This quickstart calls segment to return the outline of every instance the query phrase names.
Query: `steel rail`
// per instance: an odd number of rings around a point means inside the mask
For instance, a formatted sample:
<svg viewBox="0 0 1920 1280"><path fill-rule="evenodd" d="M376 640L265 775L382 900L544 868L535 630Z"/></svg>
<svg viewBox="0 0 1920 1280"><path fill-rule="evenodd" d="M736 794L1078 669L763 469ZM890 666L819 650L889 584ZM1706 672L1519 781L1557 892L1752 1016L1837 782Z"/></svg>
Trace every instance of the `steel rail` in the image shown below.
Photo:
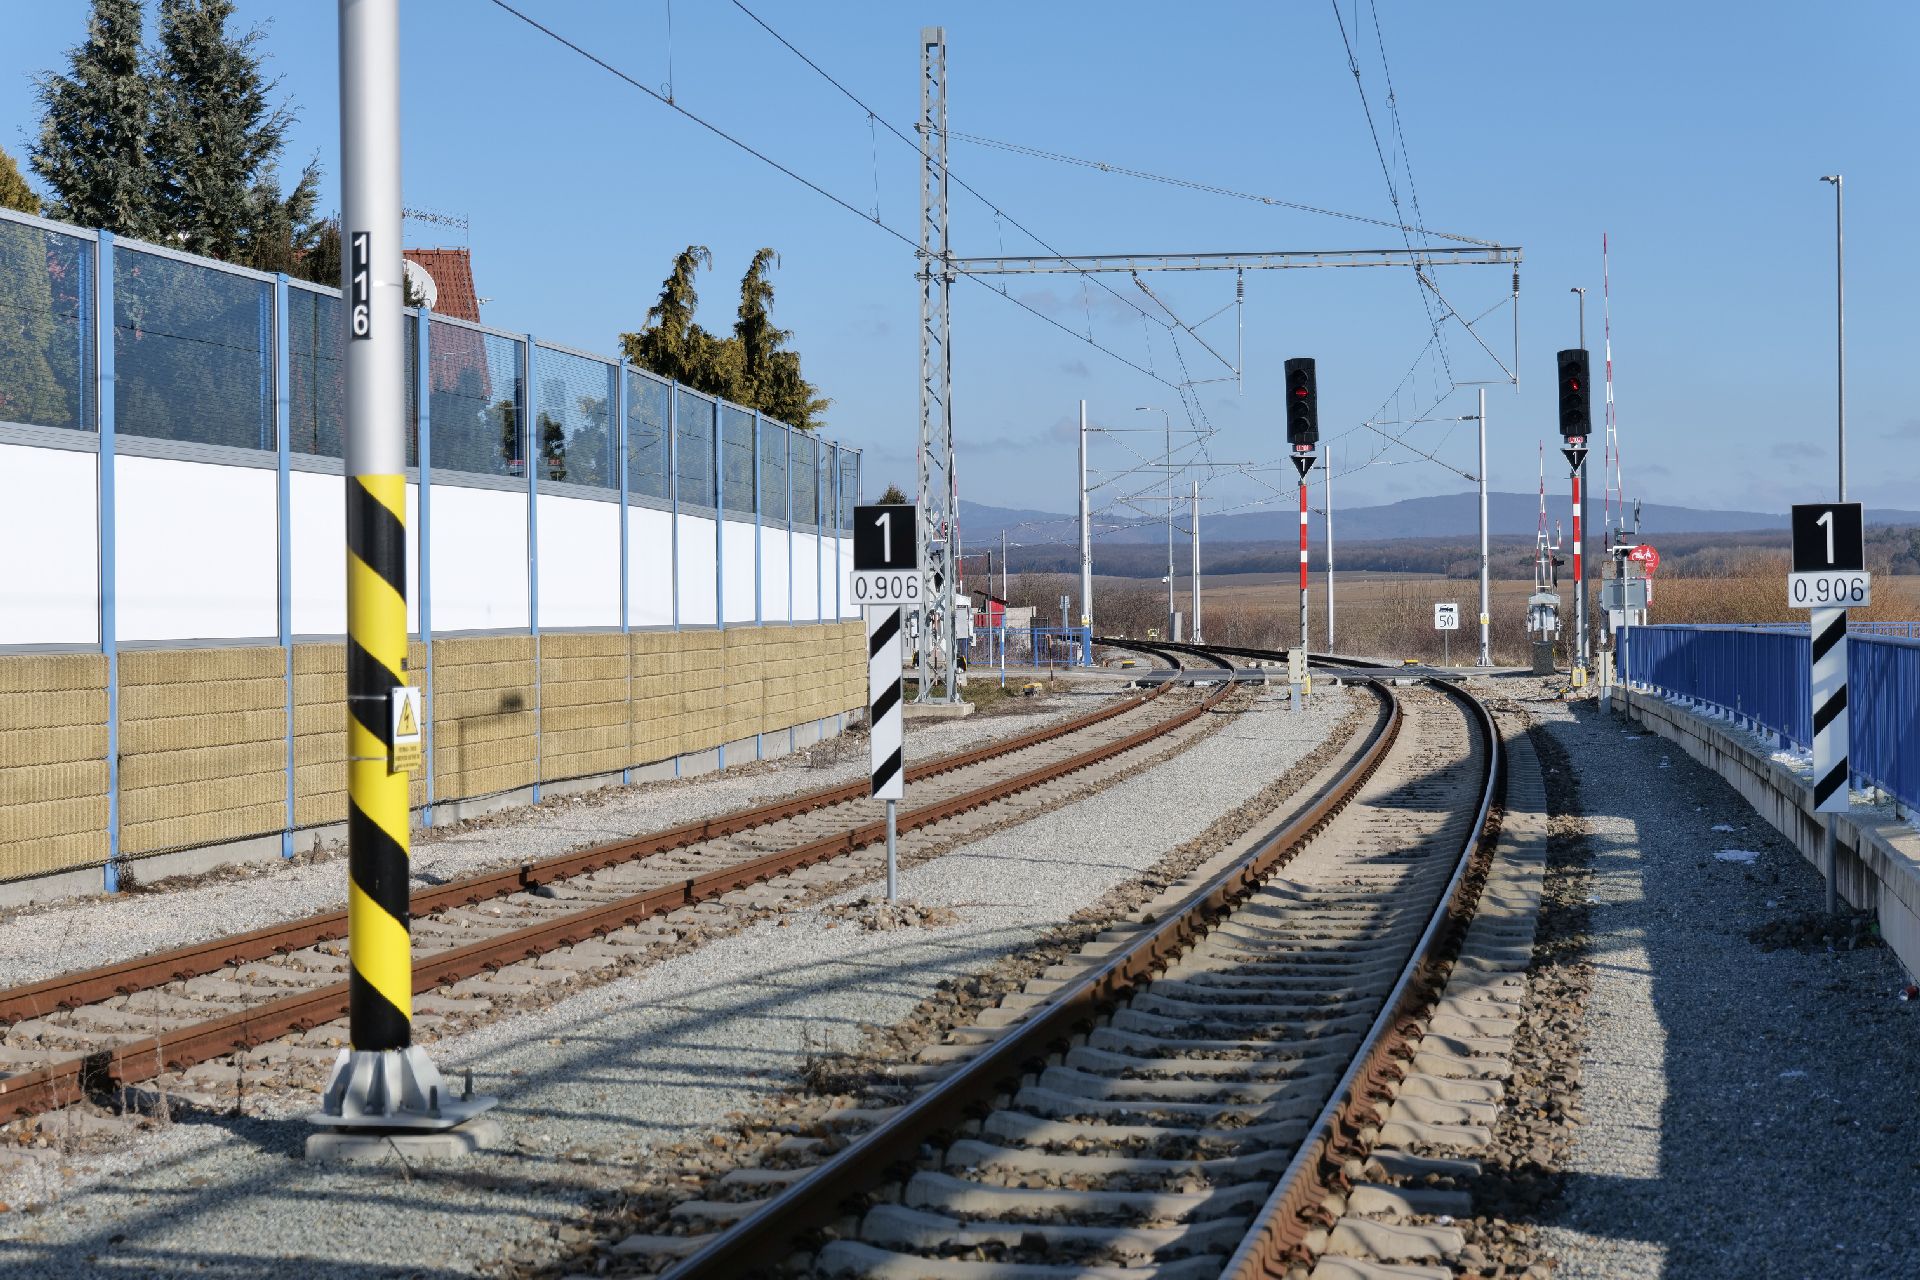
<svg viewBox="0 0 1920 1280"><path fill-rule="evenodd" d="M174 1029L0 1079L0 1122L42 1113L212 1059L343 1018L348 1010L348 984L343 982L272 1000L225 1016ZM871 821L813 841L459 947L425 955L414 962L413 989L420 993L659 915L716 898L730 891L854 851L885 838L885 822ZM1225 681L1201 703L1116 740L899 815L898 830L911 831L1038 786L1129 751L1205 715L1235 688Z"/></svg>
<svg viewBox="0 0 1920 1280"><path fill-rule="evenodd" d="M348 913L340 909L299 918L238 934L209 939L0 991L0 1024L7 1025L58 1010L91 1004L345 937ZM863 777L839 786L825 788L712 818L697 819L639 837L619 840L422 889L411 896L411 915L416 918L565 880L770 824L805 813L866 798L869 784ZM1139 708L1163 693L1165 684L1144 694L1059 724L909 767L906 776L910 782L943 775L1071 734Z"/></svg>
<svg viewBox="0 0 1920 1280"><path fill-rule="evenodd" d="M1222 1280L1269 1280L1311 1260L1306 1241L1315 1229L1334 1225L1322 1204L1328 1192L1349 1185L1343 1169L1347 1155L1371 1143L1362 1140L1362 1130L1377 1131L1383 1121L1375 1105L1392 1099L1392 1086L1405 1076L1399 1061L1408 1042L1418 1040L1420 1020L1438 1000L1479 898L1498 830L1496 799L1504 795L1507 763L1498 728L1485 705L1461 689L1436 680L1434 684L1471 709L1488 753L1487 780L1476 816L1445 892L1356 1054L1255 1219L1255 1224L1222 1270Z"/></svg>
<svg viewBox="0 0 1920 1280"><path fill-rule="evenodd" d="M1373 774L1399 735L1403 713L1385 686L1369 680L1383 710L1357 758L1339 776L1323 785L1302 811L1239 860L1196 889L1145 932L981 1052L833 1156L666 1272L674 1280L715 1280L766 1271L796 1250L804 1233L839 1216L844 1202L912 1163L925 1141L954 1128L1016 1086L1021 1076L1091 1027L1096 1017L1189 944L1274 871L1286 865L1346 805ZM1105 641L1116 646L1150 648L1133 642Z"/></svg>

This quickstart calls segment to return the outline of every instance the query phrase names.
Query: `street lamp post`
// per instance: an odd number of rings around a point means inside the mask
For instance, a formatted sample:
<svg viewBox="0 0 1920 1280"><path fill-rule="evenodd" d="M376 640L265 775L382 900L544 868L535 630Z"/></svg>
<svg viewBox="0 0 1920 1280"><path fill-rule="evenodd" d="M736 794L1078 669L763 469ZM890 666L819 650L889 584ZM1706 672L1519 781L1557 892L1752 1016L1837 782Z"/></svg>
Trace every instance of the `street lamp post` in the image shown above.
<svg viewBox="0 0 1920 1280"><path fill-rule="evenodd" d="M1844 288L1843 175L1837 173L1821 177L1821 181L1832 183L1835 193L1836 289L1837 475L1838 501L1846 501L1846 481L1844 373ZM1837 870L1838 843L1832 816L1823 814L1823 849L1825 868L1825 905L1828 915L1838 914ZM1842 636L1846 627L1846 611L1840 613Z"/></svg>
<svg viewBox="0 0 1920 1280"><path fill-rule="evenodd" d="M1843 174L1822 176L1821 181L1832 183L1835 193L1836 261L1837 399L1838 501L1846 501L1845 403L1844 262L1843 207Z"/></svg>

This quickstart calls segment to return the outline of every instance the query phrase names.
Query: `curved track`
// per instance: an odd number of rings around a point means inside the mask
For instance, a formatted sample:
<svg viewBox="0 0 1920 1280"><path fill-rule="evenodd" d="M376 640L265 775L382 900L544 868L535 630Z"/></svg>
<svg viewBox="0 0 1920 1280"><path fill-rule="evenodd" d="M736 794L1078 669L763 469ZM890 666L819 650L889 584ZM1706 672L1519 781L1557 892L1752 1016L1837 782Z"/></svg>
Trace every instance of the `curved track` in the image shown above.
<svg viewBox="0 0 1920 1280"><path fill-rule="evenodd" d="M0 1044L12 1062L32 1069L0 1077L0 1121L33 1115L340 1019L347 1011L345 912L331 912L0 992L0 1021L10 1024ZM416 994L761 885L779 901L810 891L790 874L854 853L885 838L864 782L857 782L432 888L414 895ZM909 799L898 818L901 832L934 826L1152 742L1195 719L1231 692L1225 683L1201 700L1164 697L1171 684L1055 726L909 768ZM1133 712L1170 701L1181 707L1140 727ZM136 1011L126 997L149 991Z"/></svg>
<svg viewBox="0 0 1920 1280"><path fill-rule="evenodd" d="M1380 1081L1398 1073L1389 1058L1425 1000L1477 894L1470 867L1490 836L1502 777L1498 734L1483 707L1459 690L1434 686L1397 689L1372 681L1383 714L1354 762L1246 857L1199 885L1160 919L1123 932L1083 960L1054 995L833 1157L740 1188L785 1188L700 1245L671 1274L709 1278L771 1272L948 1280L1027 1280L1071 1276L1250 1276L1274 1274L1296 1259L1328 1178Z"/></svg>

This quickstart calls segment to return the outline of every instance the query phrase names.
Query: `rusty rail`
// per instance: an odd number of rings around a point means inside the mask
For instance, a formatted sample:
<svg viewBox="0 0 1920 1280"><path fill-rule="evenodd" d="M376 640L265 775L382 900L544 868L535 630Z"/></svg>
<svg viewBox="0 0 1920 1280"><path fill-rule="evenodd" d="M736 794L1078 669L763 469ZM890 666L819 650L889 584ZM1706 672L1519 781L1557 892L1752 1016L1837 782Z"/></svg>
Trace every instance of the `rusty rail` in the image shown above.
<svg viewBox="0 0 1920 1280"><path fill-rule="evenodd" d="M0 991L0 1024L10 1024L61 1009L78 1007L345 937L348 915L332 910L239 934L229 935ZM411 896L411 914L416 918L518 892L774 823L805 813L866 798L869 784L862 778L840 786L825 788L712 818L693 820L664 830L461 879L422 890ZM908 782L948 773L1068 735L1139 708L1160 695L1165 684L1149 692L1060 724L907 768Z"/></svg>
<svg viewBox="0 0 1920 1280"><path fill-rule="evenodd" d="M342 1018L348 1011L348 984L342 982L263 1003L251 1008L0 1079L0 1122L37 1114L235 1052ZM885 820L875 820L781 851L415 960L413 990L422 992L691 905L772 877L844 855L885 838ZM1200 703L1117 740L899 815L898 830L910 832L1043 784L1133 749L1204 715L1228 695L1233 686L1224 683ZM1150 700L1149 696L1016 740L1026 745L1104 720ZM924 766L931 774L960 767L958 755ZM698 826L720 835L719 819L672 829L676 832ZM524 869L499 875L516 877L512 889L537 881L521 881ZM588 851L543 863L542 867L595 853ZM271 935L275 930L262 930L242 938ZM836 795L847 787L812 794ZM863 795L865 782L849 785ZM797 804L802 798L780 802L781 807ZM1003 745L999 755L1020 748ZM451 884L429 893L459 889Z"/></svg>

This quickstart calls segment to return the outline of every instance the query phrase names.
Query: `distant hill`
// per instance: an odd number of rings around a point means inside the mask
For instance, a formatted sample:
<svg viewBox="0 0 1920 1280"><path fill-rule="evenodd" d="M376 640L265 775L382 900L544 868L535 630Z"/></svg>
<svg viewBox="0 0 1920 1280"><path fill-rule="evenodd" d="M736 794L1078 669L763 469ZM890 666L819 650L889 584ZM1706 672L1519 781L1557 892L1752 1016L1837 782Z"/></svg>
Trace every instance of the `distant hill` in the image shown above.
<svg viewBox="0 0 1920 1280"><path fill-rule="evenodd" d="M1389 504L1334 509L1335 537L1340 540L1450 539L1478 534L1478 497L1470 492L1400 500ZM961 527L965 543L979 549L999 540L1004 529L1010 541L1027 544L1073 544L1078 538L1076 518L1072 515L997 507L962 500ZM1645 502L1641 514L1641 532L1652 540L1663 534L1759 532L1788 528L1788 513L1707 509ZM1297 538L1297 513L1283 509L1233 514L1209 519L1202 507L1202 541L1246 543L1290 542ZM1532 537L1538 522L1538 493L1495 492L1488 495L1490 534ZM1164 538L1164 522L1138 519L1096 534L1102 544L1155 542ZM1920 510L1868 509L1864 517L1869 525L1920 525ZM1548 496L1548 519L1568 528L1568 499L1565 493ZM1597 530L1601 522L1601 503L1589 500L1589 521ZM1320 538L1320 519L1312 521L1315 540Z"/></svg>

